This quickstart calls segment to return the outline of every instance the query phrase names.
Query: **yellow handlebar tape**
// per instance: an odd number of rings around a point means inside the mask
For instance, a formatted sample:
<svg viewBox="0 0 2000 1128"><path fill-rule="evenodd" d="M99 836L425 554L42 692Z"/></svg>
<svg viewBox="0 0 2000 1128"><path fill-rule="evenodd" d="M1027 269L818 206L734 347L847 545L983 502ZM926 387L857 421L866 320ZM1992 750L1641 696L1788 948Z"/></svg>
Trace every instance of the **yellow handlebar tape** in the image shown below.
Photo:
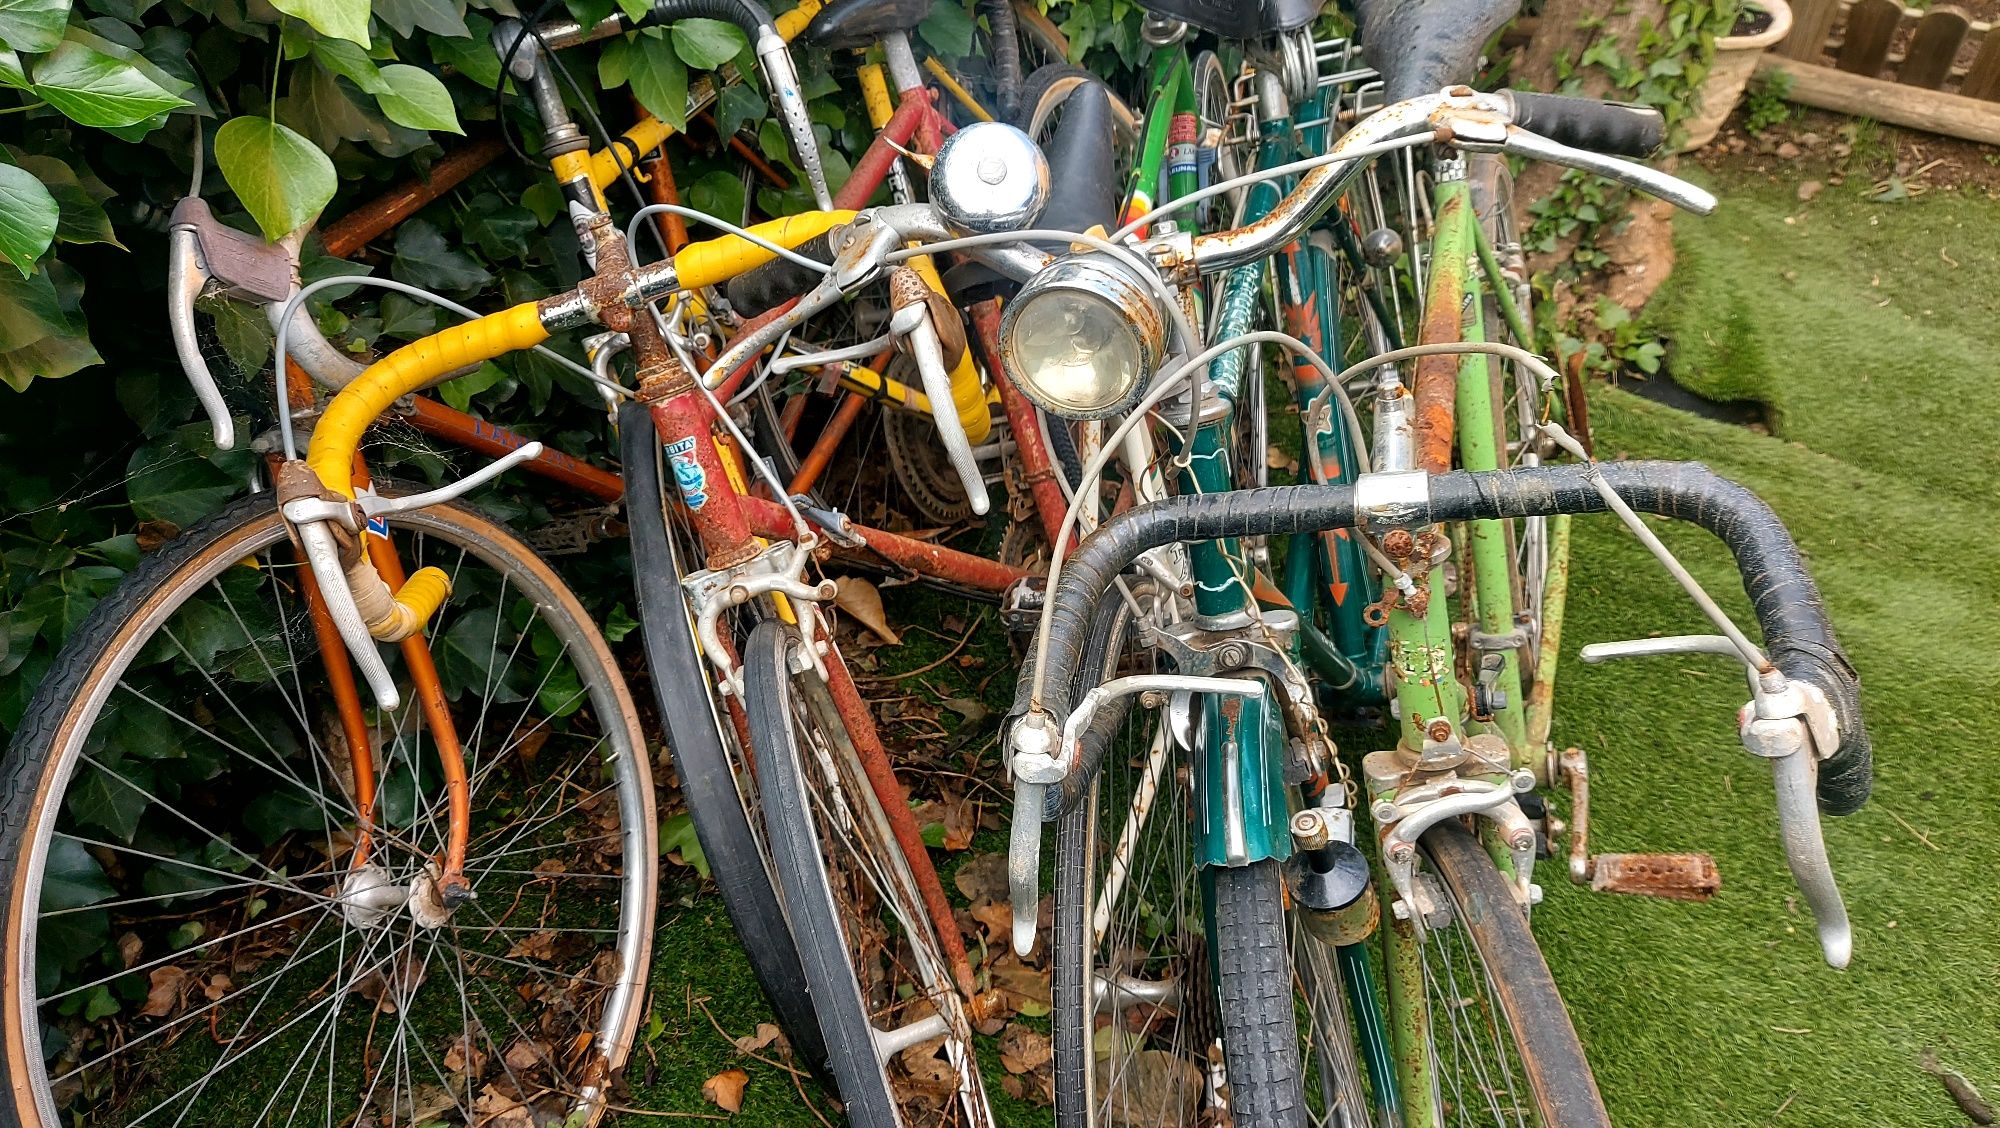
<svg viewBox="0 0 2000 1128"><path fill-rule="evenodd" d="M541 343L550 335L542 325L535 302L529 302L445 330L404 346L373 364L334 397L314 430L306 461L325 486L349 498L355 497L352 481L353 459L366 428L399 397L411 393L439 375Z"/></svg>
<svg viewBox="0 0 2000 1128"><path fill-rule="evenodd" d="M777 257L774 252L736 236L728 235L688 245L674 257L674 267L680 287L690 290L719 284L771 261ZM789 249L795 248L837 226L851 221L857 213L847 210L805 212L751 226L748 230L759 237Z"/></svg>
<svg viewBox="0 0 2000 1128"><path fill-rule="evenodd" d="M637 171L638 164L675 132L672 128L648 113L604 149L592 154L589 159L589 176L594 186L600 193L617 178L622 168Z"/></svg>
<svg viewBox="0 0 2000 1128"><path fill-rule="evenodd" d="M800 0L799 4L793 9L775 17L773 23L780 37L789 42L794 40L820 10L823 5L817 0Z"/></svg>

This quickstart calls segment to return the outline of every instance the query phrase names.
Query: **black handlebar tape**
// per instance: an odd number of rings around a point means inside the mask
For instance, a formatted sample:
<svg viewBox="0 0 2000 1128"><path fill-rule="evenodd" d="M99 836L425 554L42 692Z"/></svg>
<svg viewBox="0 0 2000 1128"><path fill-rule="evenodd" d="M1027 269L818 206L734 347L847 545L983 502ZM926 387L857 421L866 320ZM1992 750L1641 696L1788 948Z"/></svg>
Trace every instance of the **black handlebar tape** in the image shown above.
<svg viewBox="0 0 2000 1128"><path fill-rule="evenodd" d="M777 257L733 278L726 284L725 291L734 312L745 317L757 316L788 300L802 296L819 284L824 277L822 272L811 270L785 257ZM821 262L831 262L834 257L827 235L821 234L794 248L806 258Z"/></svg>
<svg viewBox="0 0 2000 1128"><path fill-rule="evenodd" d="M755 0L654 0L651 12L641 22L641 26L667 25L684 18L706 18L728 22L743 30L754 49L760 28L774 25L767 9Z"/></svg>
<svg viewBox="0 0 2000 1128"><path fill-rule="evenodd" d="M1655 109L1641 105L1523 91L1507 91L1513 103L1513 122L1524 129L1569 146L1593 152L1633 158L1652 156L1665 141L1666 128L1663 116Z"/></svg>
<svg viewBox="0 0 2000 1128"><path fill-rule="evenodd" d="M1597 464L1606 483L1634 509L1701 525L1717 536L1734 556L1773 662L1786 676L1815 686L1827 696L1839 720L1839 745L1819 766L1818 793L1822 811L1836 815L1853 813L1867 801L1872 785L1872 750L1859 705L1858 676L1836 640L1825 608L1794 541L1769 506L1745 487L1718 476L1701 463L1644 461ZM1046 706L1059 722L1089 688L1079 666L1094 611L1116 575L1149 549L1173 543L1351 528L1358 523L1351 486L1300 485L1168 498L1114 516L1078 547L1052 594ZM1605 512L1608 507L1581 465L1563 464L1504 471L1456 472L1431 477L1427 511L1412 515L1413 523ZM1032 669L1023 668L1023 687L1032 679ZM1026 709L1025 691L1014 711Z"/></svg>

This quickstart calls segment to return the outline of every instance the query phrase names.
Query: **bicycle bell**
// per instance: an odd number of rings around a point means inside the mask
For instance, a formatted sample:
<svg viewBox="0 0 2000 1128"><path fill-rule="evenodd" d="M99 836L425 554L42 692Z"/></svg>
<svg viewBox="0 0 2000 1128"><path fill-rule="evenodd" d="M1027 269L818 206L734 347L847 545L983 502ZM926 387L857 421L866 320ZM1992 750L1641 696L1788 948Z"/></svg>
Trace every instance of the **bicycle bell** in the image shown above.
<svg viewBox="0 0 2000 1128"><path fill-rule="evenodd" d="M937 153L929 176L930 202L949 227L965 234L986 234L1030 228L1040 216L1050 195L1050 172L1045 158L1036 143L1022 130L1001 122L979 122L960 129L944 142Z"/></svg>

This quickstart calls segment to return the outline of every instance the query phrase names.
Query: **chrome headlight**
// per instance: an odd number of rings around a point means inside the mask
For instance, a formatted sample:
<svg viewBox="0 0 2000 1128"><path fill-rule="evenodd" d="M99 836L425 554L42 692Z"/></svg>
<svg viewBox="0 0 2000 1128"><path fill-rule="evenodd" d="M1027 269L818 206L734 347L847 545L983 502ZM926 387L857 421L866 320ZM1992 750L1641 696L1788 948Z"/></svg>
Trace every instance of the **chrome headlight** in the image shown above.
<svg viewBox="0 0 2000 1128"><path fill-rule="evenodd" d="M1098 252L1060 258L1030 279L1004 308L999 347L1008 376L1026 396L1047 412L1070 419L1096 419L1128 411L1143 393L1161 357L1165 342L1165 315L1151 289L1122 264Z"/></svg>

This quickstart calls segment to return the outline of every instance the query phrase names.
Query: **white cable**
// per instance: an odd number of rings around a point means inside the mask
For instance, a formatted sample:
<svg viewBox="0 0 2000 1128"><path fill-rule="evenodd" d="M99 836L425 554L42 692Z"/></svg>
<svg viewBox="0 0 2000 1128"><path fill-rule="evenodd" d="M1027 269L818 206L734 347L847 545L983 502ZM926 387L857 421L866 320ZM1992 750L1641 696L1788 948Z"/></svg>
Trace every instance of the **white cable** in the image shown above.
<svg viewBox="0 0 2000 1128"><path fill-rule="evenodd" d="M1202 201L1246 185L1308 171L1325 165L1385 154L1435 141L1438 135L1433 132L1343 150L1336 149L1323 154L1256 171L1218 182L1167 202L1134 219L1109 236L1115 241L1131 236L1160 217L1180 210Z"/></svg>

